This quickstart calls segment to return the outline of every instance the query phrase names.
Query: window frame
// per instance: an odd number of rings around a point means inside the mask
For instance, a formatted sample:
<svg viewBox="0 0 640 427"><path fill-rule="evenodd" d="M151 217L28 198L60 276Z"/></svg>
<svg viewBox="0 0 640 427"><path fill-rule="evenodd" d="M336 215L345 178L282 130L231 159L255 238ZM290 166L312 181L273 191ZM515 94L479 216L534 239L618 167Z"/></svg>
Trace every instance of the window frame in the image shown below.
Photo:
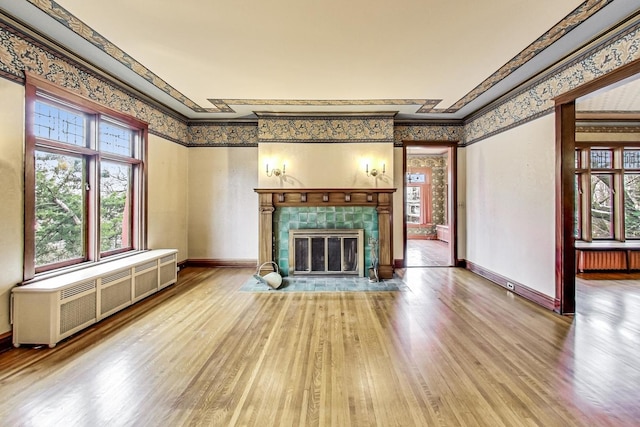
<svg viewBox="0 0 640 427"><path fill-rule="evenodd" d="M34 74L26 72L25 93L25 148L24 171L24 253L23 274L24 282L33 279L40 274L54 274L59 270L65 271L69 268L95 263L113 256L147 249L147 161L148 125L137 119L103 106L69 91ZM81 258L63 261L42 266L36 266L35 235L36 213L35 175L36 167L35 155L36 151L64 154L84 157L86 166L85 179L89 186L85 196L84 220L84 253ZM132 174L130 181L130 219L129 223L131 239L127 247L101 253L100 240L100 164L102 160L131 165ZM79 146L37 137L35 133L35 102L48 100L55 105L85 115L86 131L85 146ZM130 157L99 151L99 126L102 119L133 130L139 140L134 143L134 151Z"/></svg>
<svg viewBox="0 0 640 427"><path fill-rule="evenodd" d="M579 193L576 198L577 202L575 208L579 224L573 229L577 229L577 235L574 236L577 241L590 242L597 241L601 242L612 241L618 241L623 242L628 240L637 241L640 237L626 237L625 226L625 211L624 178L626 174L640 174L640 169L624 168L624 149L640 149L640 142L634 141L603 141L581 142L575 141L575 174L577 178ZM592 208L591 179L592 175L604 175L612 175L612 212L611 216L612 226L612 236L607 238L594 238L593 234L591 206ZM591 160L591 149L597 150L608 149L612 151L612 163L610 168L593 168Z"/></svg>

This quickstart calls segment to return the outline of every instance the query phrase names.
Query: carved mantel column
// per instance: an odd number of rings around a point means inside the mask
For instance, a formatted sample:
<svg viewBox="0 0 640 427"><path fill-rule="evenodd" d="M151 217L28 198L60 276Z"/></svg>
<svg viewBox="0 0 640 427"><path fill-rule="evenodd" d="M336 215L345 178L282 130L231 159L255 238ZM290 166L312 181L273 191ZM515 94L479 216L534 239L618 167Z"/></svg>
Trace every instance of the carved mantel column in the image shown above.
<svg viewBox="0 0 640 427"><path fill-rule="evenodd" d="M261 265L267 262L273 261L273 213L275 210L272 199L272 193L259 193L259 245L258 264ZM274 271L273 264L267 264L261 269L260 273L263 274Z"/></svg>
<svg viewBox="0 0 640 427"><path fill-rule="evenodd" d="M379 269L378 273L380 278L385 279L389 279L393 277L393 255L392 250L393 246L392 229L392 193L380 193L378 196L378 204L376 209L378 213L379 247Z"/></svg>

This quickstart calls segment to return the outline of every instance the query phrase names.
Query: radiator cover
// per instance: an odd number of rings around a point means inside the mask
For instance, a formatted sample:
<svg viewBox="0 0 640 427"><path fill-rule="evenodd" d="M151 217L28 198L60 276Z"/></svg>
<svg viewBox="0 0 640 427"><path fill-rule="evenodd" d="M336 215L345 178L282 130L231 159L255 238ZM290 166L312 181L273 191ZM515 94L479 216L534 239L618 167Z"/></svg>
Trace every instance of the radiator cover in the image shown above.
<svg viewBox="0 0 640 427"><path fill-rule="evenodd" d="M12 299L13 345L17 347L23 344L46 344L50 347L55 346L57 342L138 301L177 281L177 249L161 249L139 253L131 256L81 269L25 285L12 288Z"/></svg>

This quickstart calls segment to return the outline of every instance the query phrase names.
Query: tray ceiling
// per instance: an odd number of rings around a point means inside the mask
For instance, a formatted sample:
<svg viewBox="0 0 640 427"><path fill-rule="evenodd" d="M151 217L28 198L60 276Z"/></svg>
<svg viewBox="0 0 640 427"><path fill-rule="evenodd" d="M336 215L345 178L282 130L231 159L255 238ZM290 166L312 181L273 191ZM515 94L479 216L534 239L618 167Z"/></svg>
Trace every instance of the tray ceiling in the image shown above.
<svg viewBox="0 0 640 427"><path fill-rule="evenodd" d="M160 1L154 0L91 2L84 0L0 0L0 8L93 64L189 119L255 119L255 112L346 112L397 111L400 119L462 119L578 49L606 29L639 10L637 0L596 1L558 0L521 1L515 0L492 0L473 2L462 0L439 1L331 0L320 2L293 0L223 2L207 0Z"/></svg>

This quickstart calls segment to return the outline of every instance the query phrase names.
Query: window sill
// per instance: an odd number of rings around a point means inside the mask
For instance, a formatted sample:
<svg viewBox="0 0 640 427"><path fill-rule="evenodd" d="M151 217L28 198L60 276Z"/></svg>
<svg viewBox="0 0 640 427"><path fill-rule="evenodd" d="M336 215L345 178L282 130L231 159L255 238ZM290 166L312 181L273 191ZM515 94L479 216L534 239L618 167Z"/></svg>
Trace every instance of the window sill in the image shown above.
<svg viewBox="0 0 640 427"><path fill-rule="evenodd" d="M591 241L593 242L577 241L575 243L575 248L578 250L640 250L640 241L625 241L625 242L610 240L605 241Z"/></svg>

